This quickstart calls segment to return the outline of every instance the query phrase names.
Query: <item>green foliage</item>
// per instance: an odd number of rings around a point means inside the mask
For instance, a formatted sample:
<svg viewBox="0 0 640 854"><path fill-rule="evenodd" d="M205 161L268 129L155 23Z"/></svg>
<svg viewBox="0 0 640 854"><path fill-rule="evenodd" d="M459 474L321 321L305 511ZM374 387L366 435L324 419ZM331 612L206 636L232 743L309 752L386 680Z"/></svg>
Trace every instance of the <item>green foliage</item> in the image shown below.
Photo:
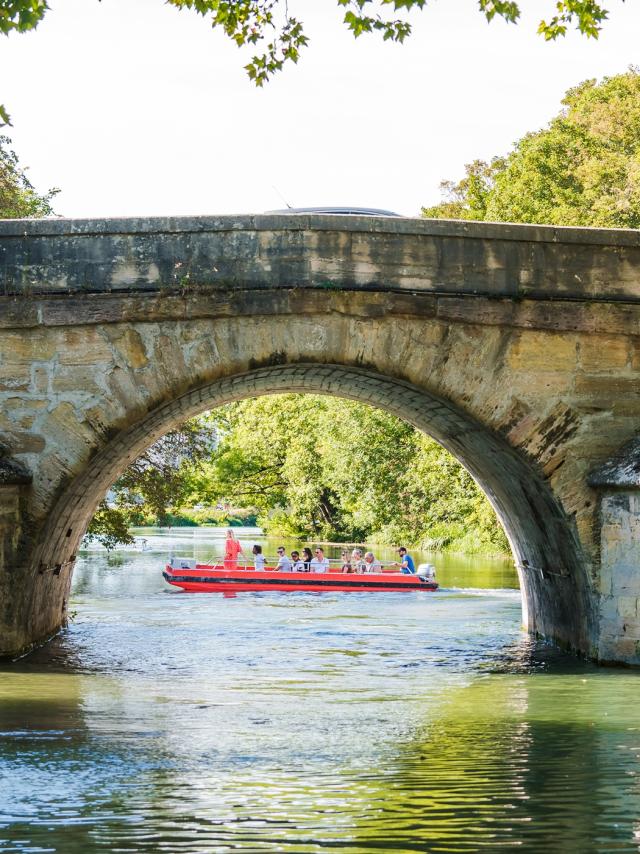
<svg viewBox="0 0 640 854"><path fill-rule="evenodd" d="M110 507L106 501L102 501L92 519L85 536L86 541L96 541L104 545L107 550L112 550L117 544L130 544L135 541L129 531L130 519L127 515L116 508Z"/></svg>
<svg viewBox="0 0 640 854"><path fill-rule="evenodd" d="M204 460L210 458L215 442L216 434L204 419L193 419L179 429L169 432L129 466L114 485L115 502L111 504L103 502L89 524L86 535L88 539L100 542L108 549L119 543L127 544L133 541L127 531L130 526L153 523L162 525L175 524L186 497L193 491L194 478Z"/></svg>
<svg viewBox="0 0 640 854"><path fill-rule="evenodd" d="M495 158L491 163L476 161L466 167L466 176L457 183L448 181L441 184L446 200L439 205L423 208L423 215L429 217L607 227L640 227L640 70L632 68L627 73L604 79L600 84L591 79L568 91L563 101L564 108L545 129L526 135L506 157Z"/></svg>
<svg viewBox="0 0 640 854"><path fill-rule="evenodd" d="M249 400L223 407L217 415L222 437L218 450L207 467L197 492L207 488L209 499L225 499L238 506L255 507L260 515L260 522L270 534L352 541L372 540L448 547L473 533L473 550L508 551L507 541L486 499L468 473L442 447L393 415L358 403L321 396L289 394Z"/></svg>
<svg viewBox="0 0 640 854"><path fill-rule="evenodd" d="M209 18L213 27L219 28L239 46L260 46L262 52L257 53L245 67L249 77L260 87L287 62L297 63L301 51L309 42L302 22L288 13L288 0L165 0L179 10L186 9ZM343 22L356 38L366 33L379 32L385 40L403 42L411 32L411 24L406 18L389 16L388 11L406 13L424 8L427 0L337 0L339 6L345 8ZM540 21L538 31L547 40L564 36L571 25L588 37L597 37L608 13L598 0L558 0L551 6L556 12L549 20ZM45 0L0 0L0 33L22 32L35 28L49 8ZM489 21L497 17L513 23L520 18L520 6L513 0L478 0L479 9ZM9 124L7 112L0 105L0 120Z"/></svg>
<svg viewBox="0 0 640 854"><path fill-rule="evenodd" d="M48 4L43 0L0 0L0 34L7 34L13 31L24 32L36 27L42 19L48 8Z"/></svg>
<svg viewBox="0 0 640 854"><path fill-rule="evenodd" d="M406 543L437 548L463 548L469 551L504 552L509 546L489 504L471 477L441 446L398 418L359 403L323 396L290 394L261 397L224 406L164 437L128 468L115 485L115 505L108 508L102 505L88 532L97 540L111 545L128 524L253 524L257 519L269 534L300 538ZM234 508L212 510L215 505ZM204 510L190 509L210 505Z"/></svg>
<svg viewBox="0 0 640 854"><path fill-rule="evenodd" d="M0 218L36 218L53 214L51 200L59 190L53 189L43 196L37 193L27 177L24 170L20 166L17 155L7 147L11 141L7 136L0 136Z"/></svg>

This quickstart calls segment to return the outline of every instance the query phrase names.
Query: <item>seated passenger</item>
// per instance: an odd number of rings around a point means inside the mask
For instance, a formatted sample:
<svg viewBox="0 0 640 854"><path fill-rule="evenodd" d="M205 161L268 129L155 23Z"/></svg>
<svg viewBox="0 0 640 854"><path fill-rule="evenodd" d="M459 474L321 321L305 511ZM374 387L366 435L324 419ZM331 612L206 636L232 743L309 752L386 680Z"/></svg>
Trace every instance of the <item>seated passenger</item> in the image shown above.
<svg viewBox="0 0 640 854"><path fill-rule="evenodd" d="M358 548L354 548L351 557L352 571L359 574L363 573L366 569L366 565L362 557L362 550Z"/></svg>
<svg viewBox="0 0 640 854"><path fill-rule="evenodd" d="M348 550L344 549L341 553L341 559L342 563L341 570L344 573L353 573L353 567L350 558Z"/></svg>
<svg viewBox="0 0 640 854"><path fill-rule="evenodd" d="M311 562L311 571L323 573L330 571L330 561L324 556L324 552L322 548L318 547L315 551L315 558Z"/></svg>
<svg viewBox="0 0 640 854"><path fill-rule="evenodd" d="M381 562L377 560L372 551L367 551L364 557L364 561L366 566L364 571L368 573L374 573L382 571L382 567Z"/></svg>
<svg viewBox="0 0 640 854"><path fill-rule="evenodd" d="M294 550L291 554L292 571L299 572L305 572L304 562L300 559L299 552Z"/></svg>
<svg viewBox="0 0 640 854"><path fill-rule="evenodd" d="M254 569L256 570L263 571L265 568L265 557L262 552L262 545L255 544L252 548L252 552L254 556Z"/></svg>
<svg viewBox="0 0 640 854"><path fill-rule="evenodd" d="M406 547L400 547L398 550L400 557L400 564L396 563L393 565L400 565L402 574L415 574L416 572L414 561L407 551Z"/></svg>
<svg viewBox="0 0 640 854"><path fill-rule="evenodd" d="M281 546L277 548L278 558L278 562L275 568L276 571L291 572L291 562L286 554L285 547Z"/></svg>
<svg viewBox="0 0 640 854"><path fill-rule="evenodd" d="M311 568L311 563L313 559L313 556L311 551L308 547L304 547L303 549L302 562L303 560L304 571L309 572Z"/></svg>

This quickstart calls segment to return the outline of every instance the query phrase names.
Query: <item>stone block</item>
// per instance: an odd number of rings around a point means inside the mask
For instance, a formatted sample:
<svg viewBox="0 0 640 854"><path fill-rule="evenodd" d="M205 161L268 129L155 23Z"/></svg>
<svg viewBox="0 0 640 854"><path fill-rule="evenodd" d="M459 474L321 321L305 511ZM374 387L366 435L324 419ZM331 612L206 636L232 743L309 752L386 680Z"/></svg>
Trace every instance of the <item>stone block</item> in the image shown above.
<svg viewBox="0 0 640 854"><path fill-rule="evenodd" d="M46 443L44 436L22 431L16 429L10 431L0 432L0 442L8 446L12 454L19 454L40 453L44 450Z"/></svg>
<svg viewBox="0 0 640 854"><path fill-rule="evenodd" d="M37 394L48 393L49 389L50 381L52 370L52 365L43 366L39 365L33 369L33 389Z"/></svg>
<svg viewBox="0 0 640 854"><path fill-rule="evenodd" d="M95 437L84 419L84 413L78 413L72 403L64 401L58 404L46 417L45 425L52 442L59 451L63 452L65 460L73 465L76 460L80 461L85 457L87 445L93 445Z"/></svg>
<svg viewBox="0 0 640 854"><path fill-rule="evenodd" d="M8 398L5 405L10 409L29 411L39 411L46 408L49 402L45 399L41 399L25 396L20 397Z"/></svg>
<svg viewBox="0 0 640 854"><path fill-rule="evenodd" d="M611 590L613 596L619 594L640 596L640 564L636 563L632 564L615 564L611 570Z"/></svg>
<svg viewBox="0 0 640 854"><path fill-rule="evenodd" d="M608 597L612 596L613 592L612 585L612 571L611 566L602 563L600 569L597 579L597 584L599 591L603 596Z"/></svg>
<svg viewBox="0 0 640 854"><path fill-rule="evenodd" d="M220 360L216 345L214 340L210 339L198 342L186 348L184 358L186 363L190 368L194 375L204 377L210 374L213 368L217 366Z"/></svg>
<svg viewBox="0 0 640 854"><path fill-rule="evenodd" d="M58 364L65 366L86 366L113 361L113 354L109 344L96 328L89 327L82 327L77 330L64 330L58 354Z"/></svg>
<svg viewBox="0 0 640 854"><path fill-rule="evenodd" d="M35 361L45 361L50 359L55 355L56 345L54 337L47 333L31 330L26 333L4 332L0 338L0 361L22 364L29 364Z"/></svg>
<svg viewBox="0 0 640 854"><path fill-rule="evenodd" d="M101 395L102 391L100 380L104 375L103 369L95 367L75 367L59 368L55 371L51 383L51 388L54 393L82 394Z"/></svg>
<svg viewBox="0 0 640 854"><path fill-rule="evenodd" d="M632 640L636 642L640 641L640 620L636 619L630 619L624 621L621 627L621 636L628 640Z"/></svg>
<svg viewBox="0 0 640 854"><path fill-rule="evenodd" d="M506 363L512 370L520 371L553 373L559 371L574 371L577 355L577 340L575 335L552 334L535 331L536 332L522 332L512 341L507 352Z"/></svg>
<svg viewBox="0 0 640 854"><path fill-rule="evenodd" d="M29 364L15 363L5 363L0 364L0 391L8 391L10 392L25 391L29 388L31 381L31 370Z"/></svg>
<svg viewBox="0 0 640 854"><path fill-rule="evenodd" d="M638 597L634 596L617 596L618 606L618 612L622 620L635 620L638 615Z"/></svg>
<svg viewBox="0 0 640 854"><path fill-rule="evenodd" d="M575 380L575 390L577 394L587 397L594 403L610 402L612 406L617 398L628 395L638 397L640 393L640 380L636 377L631 377L615 375L608 376L579 373Z"/></svg>
<svg viewBox="0 0 640 854"><path fill-rule="evenodd" d="M135 370L147 366L149 362L149 358L144 341L139 332L134 327L128 327L124 329L118 329L118 335L112 339L117 351L125 365Z"/></svg>
<svg viewBox="0 0 640 854"><path fill-rule="evenodd" d="M610 623L612 625L619 626L620 616L618 609L618 598L614 596L607 597L603 596L600 600L600 609L599 607L601 621Z"/></svg>
<svg viewBox="0 0 640 854"><path fill-rule="evenodd" d="M579 364L586 373L615 372L627 366L630 355L629 337L620 336L609 336L595 335L590 337L581 336L579 340Z"/></svg>

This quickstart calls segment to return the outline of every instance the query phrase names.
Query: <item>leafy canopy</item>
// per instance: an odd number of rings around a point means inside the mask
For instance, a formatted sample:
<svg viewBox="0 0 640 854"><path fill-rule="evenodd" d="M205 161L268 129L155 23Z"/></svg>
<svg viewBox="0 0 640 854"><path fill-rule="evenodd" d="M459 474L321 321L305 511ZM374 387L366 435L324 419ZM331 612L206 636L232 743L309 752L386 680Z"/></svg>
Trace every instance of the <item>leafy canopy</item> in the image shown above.
<svg viewBox="0 0 640 854"><path fill-rule="evenodd" d="M589 79L567 92L563 101L563 108L546 128L527 135L516 143L511 152L488 163L477 160L467 166L464 178L458 182L444 181L441 186L445 199L442 203L422 210L425 217L603 227L640 228L640 70L632 67L626 73L607 78L600 83Z"/></svg>
<svg viewBox="0 0 640 854"><path fill-rule="evenodd" d="M120 543L126 544L134 541L128 529L130 525L142 523L148 514L152 514L158 524L166 524L170 513L180 507L194 491L194 479L196 474L210 457L216 441L216 431L202 419L192 419L177 430L171 431L151 446L127 468L113 487L114 501L105 500L100 504L89 525L86 536L89 541L96 540L109 549Z"/></svg>
<svg viewBox="0 0 640 854"><path fill-rule="evenodd" d="M213 27L219 28L239 46L258 46L259 50L245 67L251 79L260 86L288 62L297 62L302 48L309 44L302 21L289 14L289 0L164 0L176 8L189 10L209 18ZM422 10L426 5L426 0L337 0L337 5L343 9L343 21L355 37L377 31L386 40L401 42L411 33L411 25L405 14L415 9ZM549 41L565 35L569 27L575 27L586 36L596 38L608 13L599 0L547 0L552 17L540 21L538 32ZM35 28L50 8L45 0L0 0L0 33L23 32ZM520 8L516 0L478 0L479 8L489 22L497 17L513 23L520 18ZM6 112L0 106L0 121L9 122Z"/></svg>

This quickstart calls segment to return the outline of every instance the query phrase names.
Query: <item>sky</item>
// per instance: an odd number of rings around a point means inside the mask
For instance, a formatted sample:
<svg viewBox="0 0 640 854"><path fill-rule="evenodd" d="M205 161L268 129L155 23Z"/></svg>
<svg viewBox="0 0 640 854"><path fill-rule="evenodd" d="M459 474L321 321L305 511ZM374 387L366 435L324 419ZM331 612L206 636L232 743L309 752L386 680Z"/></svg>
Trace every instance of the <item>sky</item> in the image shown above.
<svg viewBox="0 0 640 854"><path fill-rule="evenodd" d="M311 42L297 66L288 67L261 90L250 82L243 67L250 57L195 13L181 12L157 0L50 0L51 10L35 32L11 35L0 40L0 100L10 112L14 126L6 130L36 189L62 188L54 206L59 215L74 217L256 213L284 207L339 205L386 208L411 217L440 199L439 182L462 177L465 163L506 153L520 136L545 125L559 111L564 91L585 79L615 74L640 61L640 2L609 0L610 17L597 42L573 33L553 44L536 35L538 18L552 16L553 0L522 0L523 21L516 27L497 20L488 25L474 0L434 0L424 11L412 14L414 33L404 45L385 43L375 34L355 40L344 27L336 0L289 0L289 11L303 20Z"/></svg>

